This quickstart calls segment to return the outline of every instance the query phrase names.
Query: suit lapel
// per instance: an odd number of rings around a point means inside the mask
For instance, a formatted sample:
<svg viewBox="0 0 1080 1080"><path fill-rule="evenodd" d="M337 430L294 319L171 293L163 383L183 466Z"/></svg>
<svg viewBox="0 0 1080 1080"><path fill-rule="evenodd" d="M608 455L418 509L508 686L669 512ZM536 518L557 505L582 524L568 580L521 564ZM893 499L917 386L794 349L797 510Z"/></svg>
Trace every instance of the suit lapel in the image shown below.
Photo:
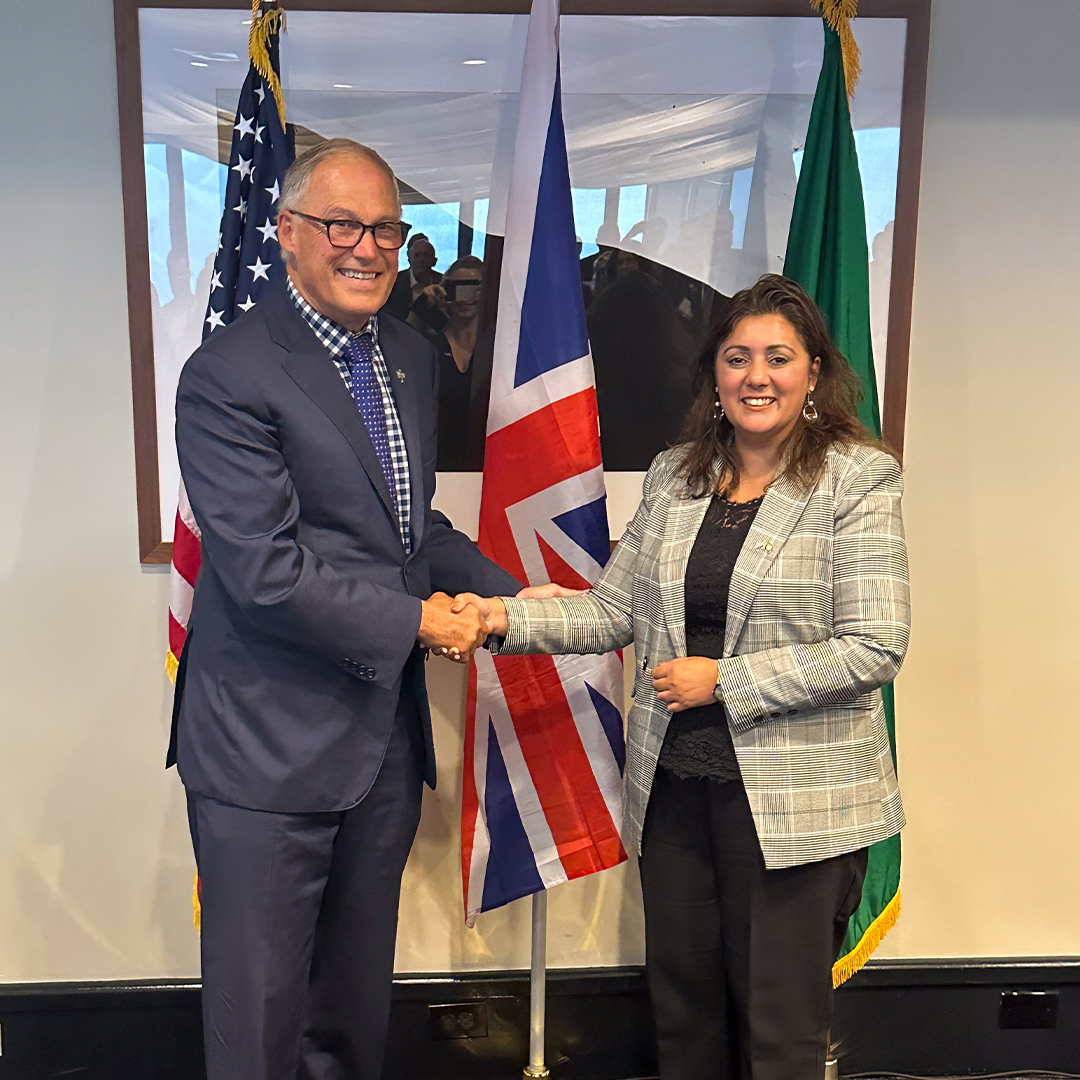
<svg viewBox="0 0 1080 1080"><path fill-rule="evenodd" d="M424 526L424 508L427 504L423 475L423 456L416 398L418 377L416 367L405 359L404 350L395 347L393 338L394 330L389 319L379 319L380 349L383 353L396 405L408 456L412 511L411 515L412 551L420 550Z"/></svg>
<svg viewBox="0 0 1080 1080"><path fill-rule="evenodd" d="M263 302L274 307L267 311L267 320L274 340L290 351L282 363L284 369L300 388L333 422L355 453L396 527L397 523L396 509L374 447L357 407L329 354L292 304L287 293Z"/></svg>
<svg viewBox="0 0 1080 1080"><path fill-rule="evenodd" d="M725 635L724 656L731 656L750 610L758 588L801 515L813 491L803 489L789 477L783 476L770 486L760 507L735 564L730 583Z"/></svg>
<svg viewBox="0 0 1080 1080"><path fill-rule="evenodd" d="M665 539L659 559L659 584L668 632L673 644L676 657L686 656L685 609L685 577L688 559L711 500L711 493L698 497L686 496L677 493L672 496L665 523Z"/></svg>

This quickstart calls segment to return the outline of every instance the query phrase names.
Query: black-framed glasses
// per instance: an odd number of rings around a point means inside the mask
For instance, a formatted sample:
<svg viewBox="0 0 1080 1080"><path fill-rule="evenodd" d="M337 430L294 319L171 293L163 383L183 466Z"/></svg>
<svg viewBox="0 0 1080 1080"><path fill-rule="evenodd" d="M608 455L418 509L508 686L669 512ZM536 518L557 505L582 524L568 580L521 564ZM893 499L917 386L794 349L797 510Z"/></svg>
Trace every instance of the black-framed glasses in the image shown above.
<svg viewBox="0 0 1080 1080"><path fill-rule="evenodd" d="M411 225L401 221L385 221L370 225L348 219L337 219L327 220L294 210L287 211L323 227L332 246L345 249L352 248L359 244L367 232L371 233L377 246L385 250L398 250L405 244Z"/></svg>

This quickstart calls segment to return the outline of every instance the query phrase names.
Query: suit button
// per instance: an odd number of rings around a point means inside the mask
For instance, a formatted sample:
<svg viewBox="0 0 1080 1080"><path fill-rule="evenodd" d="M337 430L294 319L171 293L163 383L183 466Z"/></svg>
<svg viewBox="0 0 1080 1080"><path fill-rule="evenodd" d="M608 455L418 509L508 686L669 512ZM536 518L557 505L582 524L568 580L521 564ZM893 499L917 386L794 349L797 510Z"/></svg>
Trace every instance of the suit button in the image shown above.
<svg viewBox="0 0 1080 1080"><path fill-rule="evenodd" d="M771 718L779 718L782 714L778 712L773 712L769 714Z"/></svg>
<svg viewBox="0 0 1080 1080"><path fill-rule="evenodd" d="M365 679L372 680L376 677L376 673L375 669L369 668L365 668L363 672L363 676Z"/></svg>
<svg viewBox="0 0 1080 1080"><path fill-rule="evenodd" d="M787 710L787 715L793 715L797 714L798 710L796 709L791 709Z"/></svg>

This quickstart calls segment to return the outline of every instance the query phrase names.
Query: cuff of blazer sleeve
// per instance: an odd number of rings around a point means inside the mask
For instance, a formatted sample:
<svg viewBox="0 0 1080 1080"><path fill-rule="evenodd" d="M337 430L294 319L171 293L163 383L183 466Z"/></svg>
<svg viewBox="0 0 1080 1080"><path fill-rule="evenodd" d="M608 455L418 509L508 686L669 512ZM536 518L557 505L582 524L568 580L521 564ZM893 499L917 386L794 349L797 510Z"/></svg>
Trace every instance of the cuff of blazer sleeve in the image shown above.
<svg viewBox="0 0 1080 1080"><path fill-rule="evenodd" d="M391 690L400 682L404 669L418 643L417 638L422 617L422 602L416 597L403 595L400 602L383 612L377 654L370 648L365 649L358 643L352 655L365 661L343 656L339 661L340 666L355 677L371 682L384 689Z"/></svg>
<svg viewBox="0 0 1080 1080"><path fill-rule="evenodd" d="M718 686L732 727L739 733L743 733L770 719L766 704L757 688L747 658L741 655L718 660Z"/></svg>
<svg viewBox="0 0 1080 1080"><path fill-rule="evenodd" d="M505 637L499 639L497 652L502 655L526 653L530 642L528 606L524 601L511 597L502 597L506 613L508 628Z"/></svg>

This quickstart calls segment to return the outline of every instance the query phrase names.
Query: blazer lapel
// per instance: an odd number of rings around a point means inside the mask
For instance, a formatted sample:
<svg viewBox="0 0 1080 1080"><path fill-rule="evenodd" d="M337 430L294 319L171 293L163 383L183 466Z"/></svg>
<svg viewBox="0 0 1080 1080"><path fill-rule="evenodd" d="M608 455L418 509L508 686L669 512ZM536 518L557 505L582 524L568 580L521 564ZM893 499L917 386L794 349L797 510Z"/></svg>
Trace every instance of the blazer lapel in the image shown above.
<svg viewBox="0 0 1080 1080"><path fill-rule="evenodd" d="M813 491L802 488L789 477L783 476L769 488L755 518L736 562L730 582L725 634L724 657L731 656L750 610L758 588L801 515Z"/></svg>
<svg viewBox="0 0 1080 1080"><path fill-rule="evenodd" d="M417 387L416 369L402 358L393 347L392 340L384 345L383 328L387 320L379 320L380 348L383 353L396 405L408 456L412 509L410 526L412 535L412 551L418 551L421 545L424 527L424 509L427 505L427 496L424 490L422 450L416 399Z"/></svg>
<svg viewBox="0 0 1080 1080"><path fill-rule="evenodd" d="M686 656L685 609L685 577L688 559L711 500L711 493L699 497L674 494L669 505L665 525L665 540L659 557L659 584L668 632L673 644L675 657Z"/></svg>
<svg viewBox="0 0 1080 1080"><path fill-rule="evenodd" d="M278 308L268 320L272 336L290 352L282 363L284 369L310 399L328 416L345 438L355 453L396 527L397 523L396 509L374 447L357 407L329 354L284 294L284 301L289 307L297 325L293 325L288 312Z"/></svg>

